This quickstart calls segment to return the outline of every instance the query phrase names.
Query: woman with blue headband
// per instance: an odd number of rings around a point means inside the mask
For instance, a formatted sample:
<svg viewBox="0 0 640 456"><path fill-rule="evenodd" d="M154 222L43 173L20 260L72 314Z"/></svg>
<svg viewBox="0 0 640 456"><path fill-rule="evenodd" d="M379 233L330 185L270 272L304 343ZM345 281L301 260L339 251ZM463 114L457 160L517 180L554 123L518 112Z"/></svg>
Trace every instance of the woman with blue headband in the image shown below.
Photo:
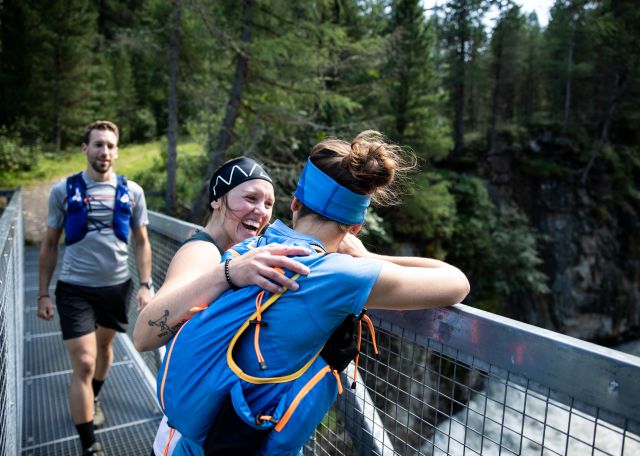
<svg viewBox="0 0 640 456"><path fill-rule="evenodd" d="M263 235L238 244L224 255L223 264L228 268L254 248L276 244L308 248L316 253L295 258L310 269L309 275L301 276L292 271L283 271L300 287L273 294L254 286L226 293L184 325L170 343L158 377L158 398L170 422L182 434L173 455L208 454L297 454L330 407L340 387L337 375L320 354L331 335L350 315L359 316L364 308L407 310L447 306L461 301L469 293L469 284L462 271L443 262L426 258L381 256L369 253L355 237L361 228L369 203L388 204L394 200L393 186L404 167L398 147L385 143L378 132L362 132L352 143L331 139L314 146L303 170L291 204L293 229L278 221L269 226ZM232 285L234 277L231 273L227 278Z"/></svg>

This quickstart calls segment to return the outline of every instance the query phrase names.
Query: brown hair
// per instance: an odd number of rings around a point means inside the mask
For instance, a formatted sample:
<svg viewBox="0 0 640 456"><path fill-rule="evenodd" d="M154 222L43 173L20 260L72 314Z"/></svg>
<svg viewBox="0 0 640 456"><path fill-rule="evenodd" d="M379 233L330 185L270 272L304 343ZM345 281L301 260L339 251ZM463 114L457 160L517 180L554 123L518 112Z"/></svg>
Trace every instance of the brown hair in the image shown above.
<svg viewBox="0 0 640 456"><path fill-rule="evenodd" d="M398 146L387 142L382 134L373 130L367 130L362 132L350 143L337 139L328 139L321 142L312 148L310 158L315 165L341 185L356 193L370 195L374 204L386 206L397 204L397 185L402 179L404 173L415 166L415 159L409 161L404 156L403 150Z"/></svg>
<svg viewBox="0 0 640 456"><path fill-rule="evenodd" d="M117 126L113 122L102 120L97 120L86 127L83 138L83 143L89 145L90 139L91 131L95 130L112 131L115 135L117 140L119 137L119 131Z"/></svg>
<svg viewBox="0 0 640 456"><path fill-rule="evenodd" d="M209 222L213 215L214 210L211 206L211 202L207 202L206 204L205 213L202 219L201 224L201 225L206 226ZM227 194L220 196L221 206L225 206L225 209L229 209L227 198Z"/></svg>

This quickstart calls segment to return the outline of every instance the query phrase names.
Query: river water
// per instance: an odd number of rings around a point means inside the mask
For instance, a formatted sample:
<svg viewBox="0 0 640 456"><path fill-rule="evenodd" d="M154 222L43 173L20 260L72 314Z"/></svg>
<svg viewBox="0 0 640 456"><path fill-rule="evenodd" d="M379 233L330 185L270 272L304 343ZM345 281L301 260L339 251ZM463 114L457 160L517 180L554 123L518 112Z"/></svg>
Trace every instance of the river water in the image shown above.
<svg viewBox="0 0 640 456"><path fill-rule="evenodd" d="M573 455L577 456L590 455L640 456L640 436L629 432L568 406L510 381L490 378L485 390L473 396L469 404L449 420L440 423L435 434L434 443L423 445L418 454L437 456L454 455ZM613 348L640 357L640 339Z"/></svg>

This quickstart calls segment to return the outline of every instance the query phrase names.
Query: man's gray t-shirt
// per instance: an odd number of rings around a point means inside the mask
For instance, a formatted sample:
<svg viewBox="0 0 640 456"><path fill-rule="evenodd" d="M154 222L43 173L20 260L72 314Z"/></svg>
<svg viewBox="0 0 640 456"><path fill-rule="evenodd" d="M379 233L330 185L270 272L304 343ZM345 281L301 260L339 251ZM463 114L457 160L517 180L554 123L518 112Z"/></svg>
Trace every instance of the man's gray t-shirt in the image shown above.
<svg viewBox="0 0 640 456"><path fill-rule="evenodd" d="M87 186L88 231L83 239L66 247L59 279L70 284L94 287L109 286L120 284L129 279L128 256L128 245L116 237L113 228L113 212L117 180L115 174L109 182L97 182L92 180L83 171L82 176ZM55 185L50 193L47 224L51 228L63 228L66 211L66 178ZM143 189L135 182L127 181L132 211L130 223L133 228L148 225L148 216ZM129 238L134 233L130 231Z"/></svg>

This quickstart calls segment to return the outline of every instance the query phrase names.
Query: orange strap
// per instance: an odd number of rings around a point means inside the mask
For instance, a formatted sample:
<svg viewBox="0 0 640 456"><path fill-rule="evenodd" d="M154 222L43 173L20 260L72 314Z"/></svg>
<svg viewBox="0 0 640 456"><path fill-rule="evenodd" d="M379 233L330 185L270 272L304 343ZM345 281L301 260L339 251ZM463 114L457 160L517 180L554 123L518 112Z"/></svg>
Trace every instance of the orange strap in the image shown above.
<svg viewBox="0 0 640 456"><path fill-rule="evenodd" d="M207 309L209 307L207 306L195 306L191 308L188 311L194 314L202 311ZM189 316L189 317L190 318L192 315Z"/></svg>
<svg viewBox="0 0 640 456"><path fill-rule="evenodd" d="M278 432L282 431L282 430L289 420L297 407L302 400L309 392L331 369L329 366L325 366L325 367L316 373L312 378L298 393L278 423L274 428Z"/></svg>
<svg viewBox="0 0 640 456"><path fill-rule="evenodd" d="M327 252L321 247L317 245L313 244L311 244L311 246L316 252L317 253L321 253L326 254Z"/></svg>
<svg viewBox="0 0 640 456"><path fill-rule="evenodd" d="M362 314L362 316L358 323L358 333L357 348L358 352L354 360L353 382L351 386L353 390L356 386L357 371L359 360L361 346L362 332L362 319L366 322L369 329L375 355L379 355L376 340L375 334L375 330L372 321L366 314Z"/></svg>
<svg viewBox="0 0 640 456"><path fill-rule="evenodd" d="M164 391L165 383L171 359L172 351L180 333L187 323L185 323L174 337L168 352L167 354L167 358L161 384L160 391L161 406L164 412L165 407L164 400Z"/></svg>
<svg viewBox="0 0 640 456"><path fill-rule="evenodd" d="M170 444L175 433L175 429L174 428L170 428L170 430L169 437L164 449L163 456L168 456L168 455Z"/></svg>
<svg viewBox="0 0 640 456"><path fill-rule="evenodd" d="M261 308L264 295L264 289L256 295L256 307L255 320L251 323L255 324L254 337L254 346L258 362L262 370L266 370L267 368L266 362L261 352L259 345L259 335L261 326L267 326L262 320ZM285 274L284 270L278 267L274 267L275 270L281 274Z"/></svg>
<svg viewBox="0 0 640 456"><path fill-rule="evenodd" d="M256 418L256 424L262 424L262 422L267 421L269 421L275 424L276 423L279 421L272 417L274 416L266 415L258 415Z"/></svg>
<svg viewBox="0 0 640 456"><path fill-rule="evenodd" d="M364 315L363 318L367 324L368 327L370 332L370 336L372 341L373 346L375 355L379 355L379 354L376 341L375 332L374 326L370 318L366 315Z"/></svg>
<svg viewBox="0 0 640 456"><path fill-rule="evenodd" d="M341 395L342 395L343 391L343 389L342 385L338 371L334 369L333 371L332 371L335 378L336 378L338 390L338 394Z"/></svg>
<svg viewBox="0 0 640 456"><path fill-rule="evenodd" d="M263 356L260 350L259 343L259 338L260 328L262 324L261 310L262 300L264 296L264 290L256 295L256 317L254 323L255 323L254 338L254 346L258 362L262 370L266 370L267 366Z"/></svg>

